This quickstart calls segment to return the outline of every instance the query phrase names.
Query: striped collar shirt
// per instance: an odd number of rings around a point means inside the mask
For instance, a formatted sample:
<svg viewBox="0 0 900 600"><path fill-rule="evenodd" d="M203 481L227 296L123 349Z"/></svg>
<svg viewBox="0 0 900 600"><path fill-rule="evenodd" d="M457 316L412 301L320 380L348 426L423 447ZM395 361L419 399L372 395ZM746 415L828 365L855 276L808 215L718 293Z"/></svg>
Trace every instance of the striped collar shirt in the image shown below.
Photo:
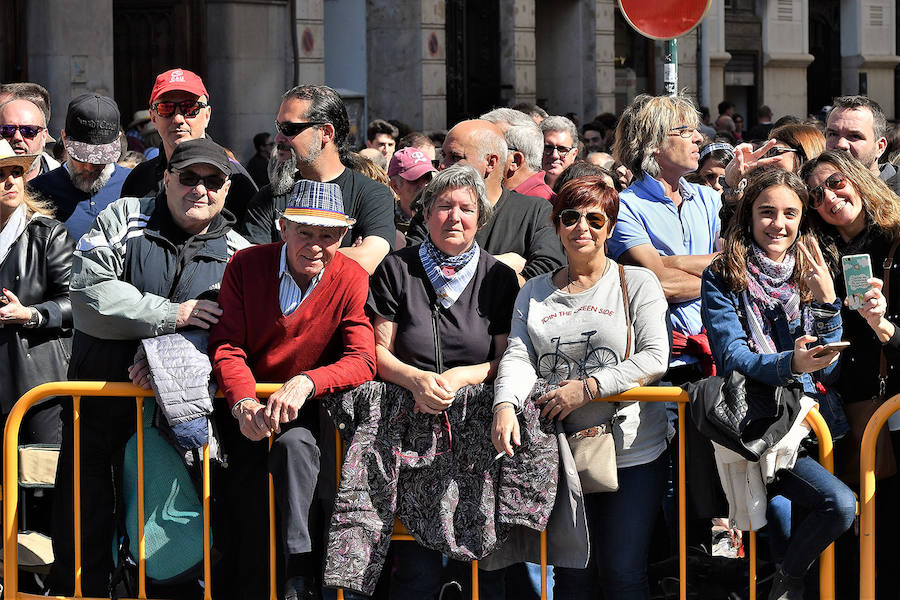
<svg viewBox="0 0 900 600"><path fill-rule="evenodd" d="M305 292L303 292L294 280L287 266L286 253L286 243L281 248L280 261L279 278L280 282L279 289L279 302L283 315L287 316L293 313L310 295L321 279L324 268L311 280Z"/></svg>

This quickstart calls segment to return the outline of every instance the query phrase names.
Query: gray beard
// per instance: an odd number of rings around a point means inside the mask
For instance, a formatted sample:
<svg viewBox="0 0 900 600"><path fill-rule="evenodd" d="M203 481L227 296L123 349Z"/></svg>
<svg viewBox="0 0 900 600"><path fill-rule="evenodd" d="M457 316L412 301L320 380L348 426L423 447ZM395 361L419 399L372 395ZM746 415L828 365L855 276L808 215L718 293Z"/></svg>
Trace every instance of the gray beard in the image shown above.
<svg viewBox="0 0 900 600"><path fill-rule="evenodd" d="M270 159L267 167L273 196L278 196L283 195L291 190L295 182L295 175L298 169L298 165L296 153L291 148L291 158L284 161L279 161L277 153Z"/></svg>
<svg viewBox="0 0 900 600"><path fill-rule="evenodd" d="M110 179L115 169L115 165L111 163L106 165L98 175L77 173L73 164L70 161L68 164L70 177L73 184L76 188L85 193L93 195L99 192L106 184Z"/></svg>

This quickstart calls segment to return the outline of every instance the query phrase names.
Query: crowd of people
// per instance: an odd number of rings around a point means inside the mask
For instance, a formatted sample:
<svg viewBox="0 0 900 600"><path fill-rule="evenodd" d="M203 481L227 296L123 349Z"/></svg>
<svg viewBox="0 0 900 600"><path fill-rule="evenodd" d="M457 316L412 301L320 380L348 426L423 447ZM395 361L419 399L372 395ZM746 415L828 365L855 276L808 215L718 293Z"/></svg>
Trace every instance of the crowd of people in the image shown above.
<svg viewBox="0 0 900 600"><path fill-rule="evenodd" d="M804 415L817 404L836 442L835 455L851 465L858 451L851 408L900 392L895 370L900 339L892 297L900 293L894 255L900 240L900 175L887 159L888 125L880 105L865 96L837 97L824 120L784 117L773 123L767 106L751 129L726 101L714 126L687 96L637 96L620 115L602 114L583 126L533 105L497 108L431 136L379 118L368 124L365 148L351 149L349 116L339 95L328 86L302 85L286 91L273 111L277 131L257 134L247 167L206 134L215 106L201 78L188 70L172 68L151 81L148 106L125 125L115 100L92 92L70 100L58 143L48 133L50 97L37 83L0 84L0 333L3 421L24 391L53 380L130 381L157 394L155 421L191 469L190 453L213 439L213 589L216 598L260 598L269 587L267 475L271 473L277 514L278 582L285 600L330 598L339 586L347 598L442 599L467 587L468 561L479 558L481 598L535 597L535 532L548 527L553 592L561 598L649 599L657 591L648 570L655 538L674 535L670 515L675 412L661 403L593 402L644 385L687 385L732 371L771 386L802 387L802 400L771 449L756 463L709 441L690 456L692 476L719 490L728 504L692 509L691 536L709 541L711 517L726 517L734 531L767 528L772 569L768 599L791 600L813 597L817 555L838 539L838 597L855 594L854 480L816 463ZM135 426L133 402L84 397L78 415L81 451L76 455L71 402L52 398L28 413L19 442L60 446L52 513L36 520L52 535L54 563L40 591L71 596L79 551L83 594L111 598L128 586L122 476ZM900 476L887 474L878 489L878 597L891 598L897 584L890 546L900 522L889 510L900 495ZM576 443L611 433L615 486L598 492ZM851 255L868 255L873 270L858 306L849 306L840 264ZM197 571L149 581L153 597L199 598ZM81 465L81 539L74 539L74 461ZM335 434L350 442L341 479L336 474ZM398 514L416 541L387 542ZM281 385L270 397L257 396L257 382ZM892 422L890 440L900 453L900 421Z"/></svg>

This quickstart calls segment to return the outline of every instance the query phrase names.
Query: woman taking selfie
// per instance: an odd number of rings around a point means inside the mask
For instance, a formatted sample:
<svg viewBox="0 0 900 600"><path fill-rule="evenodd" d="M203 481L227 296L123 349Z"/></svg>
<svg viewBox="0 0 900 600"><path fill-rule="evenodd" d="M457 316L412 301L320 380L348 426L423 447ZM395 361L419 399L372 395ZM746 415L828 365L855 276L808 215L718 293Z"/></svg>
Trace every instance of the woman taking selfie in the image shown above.
<svg viewBox="0 0 900 600"><path fill-rule="evenodd" d="M900 322L896 321L896 307L900 301L900 256L895 255L888 262L891 273L888 290L884 288L885 261L900 238L900 200L886 184L850 154L839 151L827 151L804 165L801 174L810 189L811 221L818 230L823 243L823 251L836 275L836 292L841 299L847 296L839 258L850 255L868 255L873 277L867 281L871 288L864 295L864 303L857 311L845 304L842 308L844 337L853 343L841 356L840 374L835 384L851 420L857 423L857 433L874 406L863 406L875 399L876 404L900 392L900 378L892 366L900 362ZM876 489L876 518L879 534L875 537L878 598L895 596L900 578L894 559L894 542L900 534L900 520L894 507L900 497L900 475L880 480ZM841 473L858 471L859 435L849 435L836 444L835 454ZM895 413L883 431L890 429L895 456L900 455L900 413ZM837 578L838 591L846 595L853 592L854 578ZM844 559L843 552L857 549L856 538L838 544L838 557ZM885 364L882 390L882 356ZM849 561L854 562L854 552L850 552Z"/></svg>
<svg viewBox="0 0 900 600"><path fill-rule="evenodd" d="M735 371L770 386L785 386L801 382L806 396L815 396L817 379L828 383L835 375L838 353L823 351L823 344L841 341L841 321L839 303L827 264L804 220L807 210L807 190L795 174L775 168L757 171L750 179L724 237L724 250L703 273L701 293L701 313L717 368L723 373ZM811 457L798 455L798 445L804 435L803 410L788 434L760 458L759 466L771 460L775 467L768 473L760 466L769 498L779 493L807 511L804 519L792 523L791 535L768 599L799 600L803 599L803 580L811 564L832 541L849 528L854 519L856 499L850 490ZM722 474L722 457L731 452L717 445L716 452ZM739 499L729 498L732 514Z"/></svg>

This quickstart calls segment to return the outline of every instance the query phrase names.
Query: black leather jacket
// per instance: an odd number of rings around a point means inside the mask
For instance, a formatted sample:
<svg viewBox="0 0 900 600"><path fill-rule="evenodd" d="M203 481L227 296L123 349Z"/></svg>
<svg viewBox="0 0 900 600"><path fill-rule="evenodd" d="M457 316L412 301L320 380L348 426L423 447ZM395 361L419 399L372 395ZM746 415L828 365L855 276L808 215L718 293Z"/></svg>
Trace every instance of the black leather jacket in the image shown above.
<svg viewBox="0 0 900 600"><path fill-rule="evenodd" d="M50 381L65 380L71 351L72 325L72 311L69 298L69 280L74 248L74 243L63 224L54 219L38 216L31 219L0 267L0 287L5 287L14 293L23 305L35 307L42 315L41 326L31 329L18 325L0 327L0 394L0 408L4 417L8 414L16 400L26 391L37 385Z"/></svg>

